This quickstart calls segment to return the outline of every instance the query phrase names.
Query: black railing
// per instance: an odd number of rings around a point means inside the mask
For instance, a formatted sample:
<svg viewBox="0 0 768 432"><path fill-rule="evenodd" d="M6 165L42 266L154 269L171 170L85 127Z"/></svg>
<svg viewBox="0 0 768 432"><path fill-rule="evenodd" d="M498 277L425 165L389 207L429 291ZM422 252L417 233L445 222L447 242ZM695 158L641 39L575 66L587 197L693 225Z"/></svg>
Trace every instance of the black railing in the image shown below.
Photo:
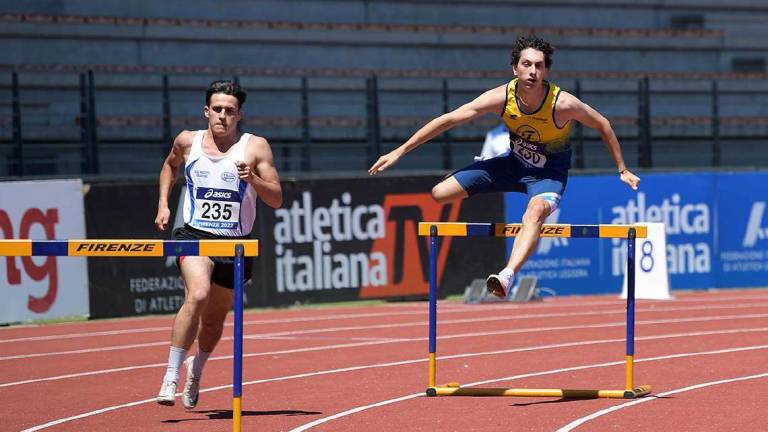
<svg viewBox="0 0 768 432"><path fill-rule="evenodd" d="M37 80L26 84L15 71L10 78L10 116L0 120L0 151L5 157L5 166L0 165L0 177L73 174L84 175L154 173L168 151L175 134L182 129L204 128L206 123L200 114L204 81L197 86L190 77L161 75L153 85L119 84L119 79L102 74L105 83L98 86L93 71L78 74L78 86L60 82L46 85ZM283 172L312 172L332 170L362 170L374 162L378 156L400 144L428 120L474 98L485 89L468 87L466 78L420 78L419 85L399 85L396 78L360 77L336 77L334 84L328 84L329 78L285 77L278 85L258 82L259 77L240 77L257 97L273 93L271 104L255 101L246 105L247 128L267 137L275 148L276 165ZM735 165L727 150L734 141L749 141L759 158L744 156L739 164L763 164L767 150L754 142L768 142L768 120L754 97L768 98L768 90L752 89L747 82L740 90L729 83L727 91L715 81L699 81L695 90L668 90L669 82L642 78L632 90L632 82L622 81L612 88L574 80L562 86L604 113L614 124L629 166L654 169L669 150L667 143L696 146L695 153L709 155L697 167ZM486 131L494 127L499 120L487 117L443 134L423 157L424 163L400 164L407 169L450 170L471 162L471 154L478 154ZM599 136L577 124L572 135L575 169L599 169L611 166L604 150L598 150ZM682 103L679 110L661 109L673 115L659 115L659 104L654 105L654 98L672 93L686 95L710 102L711 108ZM71 94L79 103L79 114L69 117L58 105L58 100L45 101L47 91ZM738 96L753 101L756 112L722 117L724 97L728 98L732 109ZM123 158L146 158L123 165L112 153L119 148ZM615 113L602 109L595 99L614 104ZM57 133L56 127L79 131L78 136ZM628 112L635 103L637 116L627 116L618 111ZM398 115L382 116L382 111Z"/></svg>

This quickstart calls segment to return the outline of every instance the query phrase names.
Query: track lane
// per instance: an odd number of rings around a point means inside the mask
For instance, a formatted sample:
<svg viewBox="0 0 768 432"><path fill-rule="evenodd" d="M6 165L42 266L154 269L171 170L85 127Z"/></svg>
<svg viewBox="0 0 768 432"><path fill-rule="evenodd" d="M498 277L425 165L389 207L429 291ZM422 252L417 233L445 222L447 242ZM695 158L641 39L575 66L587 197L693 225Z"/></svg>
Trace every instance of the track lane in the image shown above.
<svg viewBox="0 0 768 432"><path fill-rule="evenodd" d="M368 359L367 355L371 355L370 359L381 361L383 356L387 359L395 356L401 359L412 353L416 359L423 359L426 345L424 340L425 326L422 324L410 328L413 338L419 340L402 343L388 344L381 344L385 349L373 347L348 348L341 348L329 350L334 355L330 355L322 350L317 351L316 354L306 353L301 355L301 361L294 361L294 355L289 354L281 355L272 355L268 356L271 364L273 362L280 365L284 368L273 369L269 367L264 368L264 357L254 363L250 360L246 360L246 364L252 364L255 369L263 369L264 375L249 376L246 378L265 379L266 372L282 372L283 374L287 371L298 371L298 373L310 373L317 370L317 367L324 365L326 360L333 364L338 366L339 359L343 357L353 357L361 360ZM477 307L469 307L462 305L447 305L445 309L454 309L458 312L452 313L444 313L440 310L440 326L438 332L444 336L448 337L452 336L456 332L471 330L477 330L477 333L493 333L493 331L505 331L505 329L499 329L498 322L506 321L502 319L495 322L491 321L483 323L470 322L457 322L453 324L447 323L444 326L443 317L450 317L444 321L450 321L452 317L456 322L465 319L472 319L474 314L488 314L489 310L496 312L521 313L529 312L528 309L516 307L512 308L498 307L494 306L486 310L485 306ZM479 345L497 347L501 344L511 341L524 342L531 334L520 333L516 334L513 333L509 334L487 334L485 338L481 336L475 337L458 337L454 339L444 339L438 346L438 353L443 354L450 355L464 351L474 343L473 341L482 341ZM261 405L254 405L259 407L260 415L246 416L246 421L255 420L255 425L260 425L262 421L266 422L265 425L280 425L287 421L292 422L294 418L317 416L319 414L308 414L311 412L321 412L317 410L305 410L297 409L291 414L292 409L280 410L278 405L285 403L289 406L294 404L284 402L278 398L271 398L263 399L260 398L253 403L265 404L265 407L274 406L274 409L269 409L261 410ZM281 345L285 343L292 343L296 346L301 345L305 346L321 339L312 339L323 337L335 337L350 338L370 336L374 333L383 333L373 337L393 337L400 333L403 328L393 327L379 329L335 330L328 332L320 332L304 336L300 335L296 335L297 339L268 341L277 345ZM697 328L714 328L720 326L724 326L733 328L737 328L750 322L750 318L738 318L734 317L726 320L716 321L701 320L695 321L681 321L677 323L669 323L649 324L638 327L641 329L661 329L663 328L672 329L668 326L681 327L694 326ZM687 317L692 319L699 318L707 318L702 314L705 309L699 309L695 311L664 311L665 308L669 309L670 305L676 304L681 305L676 301L672 302L655 302L643 303L643 306L651 305L660 310L643 312L638 318L656 318L662 322L661 318L666 315L673 316L680 316L688 314ZM228 430L229 424L224 420L219 419L207 420L208 416L216 416L215 410L212 410L207 413L193 413L189 419L185 420L187 414L182 411L177 413L183 415L174 418L183 420L176 423L165 423L161 422L156 424L162 425L156 430L166 430L176 424L188 427L199 424L211 424L205 422L210 421L214 424L227 423L227 427L221 430ZM611 328L598 328L589 330L579 330L575 332L564 329L558 330L551 330L535 337L549 340L548 333L555 334L559 332L565 332L567 336L580 335L582 331L587 335L599 336L600 334L605 335L608 333L622 337L623 333L623 327L619 326ZM227 361L220 360L220 367L213 367L214 363L213 361L209 367L211 371L207 371L206 380L210 378L212 382L211 385L218 384L226 386L231 379L228 367L224 367ZM422 361L417 367L415 364L399 366L390 366L400 371L414 369L412 377L409 373L404 373L402 378L398 376L398 382L395 389L400 388L405 384L399 380L403 378L408 383L411 381L420 382L424 380L425 368ZM296 383L303 382L307 380L314 381L320 377L328 375L317 375L313 377L299 378L286 381L279 381L271 383L254 384L253 387L259 387L259 391L270 389L277 391L286 391L286 387L285 383L295 381ZM365 323L371 324L371 322L380 319L369 316L371 312L377 314L380 309L390 309L391 305L384 305L380 308L363 308L359 311L361 315L368 315L368 316L355 318L345 318L347 327L359 320L364 322L358 326L363 328ZM555 307L535 305L530 310L546 313L559 310L566 311L570 308L578 308L580 303L571 298L564 299L564 303ZM536 327L530 324L538 319L546 320L548 325L553 317L531 317L520 319L517 321L511 320L512 327L518 330L532 329ZM204 397L214 404L220 403L219 407L228 407L229 403L228 396L224 390L210 392L210 399L208 393ZM314 321L308 321L294 315L288 317L284 317L276 318L281 320L290 319L293 321L280 323L280 325L292 326L294 330L282 330L285 331L299 331L303 330L303 324ZM149 375L141 374L125 373L125 375L131 376L136 381L147 380L152 382L149 384L150 392L150 396L155 393L156 370ZM327 325L335 322L330 318L333 314L321 314L318 316L325 316L324 323L319 326L311 325L309 330L318 330L322 329L322 325ZM571 316L557 318L563 319L565 323L576 324L580 323L582 324L591 322L588 318L584 321L580 321L580 318L575 318ZM521 354L526 358L528 363L537 363L538 357L535 350ZM309 396L309 403L326 404L328 398L326 393L321 392L316 401ZM88 387L102 385L97 382L91 382L86 379L84 380L77 379L76 387L87 386ZM382 375L383 376L374 375L370 380L377 383L379 379L392 379L391 371ZM711 302L703 298L693 298L689 304L713 304L718 302ZM290 402L299 402L303 400L303 392L299 391L296 393L290 393L294 395ZM737 309L735 308L730 308L731 312L738 314L746 312L756 312L747 307ZM616 308L621 302L609 301L604 304L596 307ZM488 376L488 370L482 366L483 362L487 364L487 359L473 368ZM105 413L104 416L110 417L115 414L121 415L122 411L131 411L137 408L122 409L114 412ZM114 392L118 389L125 389L126 394L130 394L131 386L125 387L118 385L110 391ZM337 375L356 373L362 373L364 377L367 372L364 368L354 372L339 372ZM85 426L84 430L88 430L92 417L77 424ZM261 344L269 342L264 340L259 340L252 348L256 350L261 348ZM752 298L757 297L763 297L763 301L767 296L755 296L754 291L750 291L746 297ZM751 305L756 307L758 312L768 312L768 309L758 306ZM414 315L404 314L400 316L405 320L412 319ZM133 354L127 355L123 353L118 358L130 358ZM101 354L89 354L90 357L105 356L105 352ZM744 335L730 335L731 338L741 339ZM0 387L0 400L5 399L2 389ZM168 415L168 409L164 412L160 411L160 415ZM220 380L215 377L218 372L222 375ZM132 417L135 418L138 413L143 411L135 411ZM657 345L649 345L647 349L653 349ZM140 349L135 349L127 352L144 351ZM261 317L263 321L269 321L272 319ZM616 353L616 348L610 349L611 353ZM107 381L111 382L114 378L110 376ZM662 346L658 348L662 352L665 348ZM607 352L600 352L596 350L599 354L607 354ZM381 320L387 320L387 317L382 316ZM287 376L285 375L273 375L272 378L279 376ZM61 400L60 403L67 403L67 400ZM611 314L603 318L612 318ZM412 308L410 304L405 310ZM555 341L559 339L555 337L551 340ZM223 351L217 349L217 354ZM364 381L369 380L365 378L360 378ZM320 357L327 357L318 359L316 355ZM72 430L64 428L59 430ZM582 352L578 348L576 352ZM68 387L72 387L71 381ZM319 388L325 388L321 384ZM296 398L296 394L302 395ZM51 405L47 401L45 405ZM162 360L164 354L159 358ZM271 393L265 391L266 395ZM247 402L249 395L246 395ZM297 328L300 324L302 328ZM571 346L570 350L575 350ZM247 352L251 352L249 347ZM208 372L213 372L209 376ZM341 402L337 398L336 402ZM763 318L762 323L766 322ZM642 335L639 331L638 336ZM0 416L7 417L4 415L0 414ZM403 327L407 330L409 327ZM642 333L647 330L641 330ZM640 341L637 346L640 347ZM482 355L478 358L484 358ZM47 386L53 383L47 383ZM148 407L153 404L147 404ZM335 384L330 387L334 388ZM251 343L247 340L247 344ZM648 355L644 351L644 355ZM104 381L103 376L101 381ZM142 419L144 418L140 413ZM64 427L64 425L58 427Z"/></svg>

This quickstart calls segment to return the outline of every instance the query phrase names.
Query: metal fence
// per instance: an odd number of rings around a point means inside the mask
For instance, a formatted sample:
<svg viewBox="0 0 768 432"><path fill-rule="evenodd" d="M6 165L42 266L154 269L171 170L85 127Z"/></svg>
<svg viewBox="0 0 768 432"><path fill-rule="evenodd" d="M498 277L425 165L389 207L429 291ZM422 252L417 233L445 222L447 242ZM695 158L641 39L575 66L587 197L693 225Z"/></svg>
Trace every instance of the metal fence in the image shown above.
<svg viewBox="0 0 768 432"><path fill-rule="evenodd" d="M184 129L203 129L207 126L202 115L205 88L215 77L198 75L87 73L12 73L0 78L0 90L10 97L0 99L0 153L6 163L0 165L0 177L74 175L101 176L155 176L175 134ZM267 138L272 144L278 169L284 174L364 170L379 155L401 144L425 122L474 98L484 90L502 84L497 78L315 77L235 76L249 92L242 128ZM768 164L768 87L758 81L660 80L555 80L558 84L605 114L611 121L622 144L629 165L644 168L683 167L756 166ZM449 170L468 164L480 150L486 132L497 124L500 119L487 116L447 132L399 163L399 169L420 170ZM575 169L607 169L613 165L596 132L577 125L572 136Z"/></svg>

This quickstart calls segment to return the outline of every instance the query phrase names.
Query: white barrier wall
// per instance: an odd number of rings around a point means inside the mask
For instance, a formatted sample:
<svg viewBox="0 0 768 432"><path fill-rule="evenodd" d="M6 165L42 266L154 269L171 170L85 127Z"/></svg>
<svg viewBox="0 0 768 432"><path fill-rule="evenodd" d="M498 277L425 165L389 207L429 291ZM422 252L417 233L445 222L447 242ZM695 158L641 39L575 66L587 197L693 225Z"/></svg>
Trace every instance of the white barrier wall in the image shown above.
<svg viewBox="0 0 768 432"><path fill-rule="evenodd" d="M637 239L635 251L635 298L640 299L671 299L670 290L670 285L666 254L667 249L665 224L656 222L638 225L647 225L648 238ZM621 298L627 299L627 279L625 270L623 281L622 293Z"/></svg>
<svg viewBox="0 0 768 432"><path fill-rule="evenodd" d="M56 257L0 257L0 323L11 323L23 321L89 315L89 304L87 262L84 258ZM20 238L41 239L68 239L85 238L85 226L82 181L78 180L65 180L14 182L0 182L0 233L4 239Z"/></svg>

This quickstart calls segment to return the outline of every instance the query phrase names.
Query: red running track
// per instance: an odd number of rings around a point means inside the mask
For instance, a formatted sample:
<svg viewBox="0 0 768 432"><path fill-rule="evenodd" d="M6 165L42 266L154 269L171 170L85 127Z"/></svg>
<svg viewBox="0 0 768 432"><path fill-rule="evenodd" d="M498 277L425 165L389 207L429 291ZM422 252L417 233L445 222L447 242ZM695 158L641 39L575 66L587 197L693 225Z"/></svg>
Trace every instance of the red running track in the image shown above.
<svg viewBox="0 0 768 432"><path fill-rule="evenodd" d="M768 380L768 290L680 293L671 301L637 301L635 382L653 385L653 396L636 400L564 400L540 398L466 397L427 398L423 394L427 384L427 304L422 302L360 307L247 312L245 316L243 422L244 431L435 431L556 431L661 430L694 431L767 431ZM199 406L186 412L179 401L175 407L162 407L153 402L164 372L172 316L0 328L0 431L231 431L231 323L205 371ZM468 305L442 301L438 307L438 381L497 387L622 389L624 385L625 303L611 296L553 298L536 304Z"/></svg>

